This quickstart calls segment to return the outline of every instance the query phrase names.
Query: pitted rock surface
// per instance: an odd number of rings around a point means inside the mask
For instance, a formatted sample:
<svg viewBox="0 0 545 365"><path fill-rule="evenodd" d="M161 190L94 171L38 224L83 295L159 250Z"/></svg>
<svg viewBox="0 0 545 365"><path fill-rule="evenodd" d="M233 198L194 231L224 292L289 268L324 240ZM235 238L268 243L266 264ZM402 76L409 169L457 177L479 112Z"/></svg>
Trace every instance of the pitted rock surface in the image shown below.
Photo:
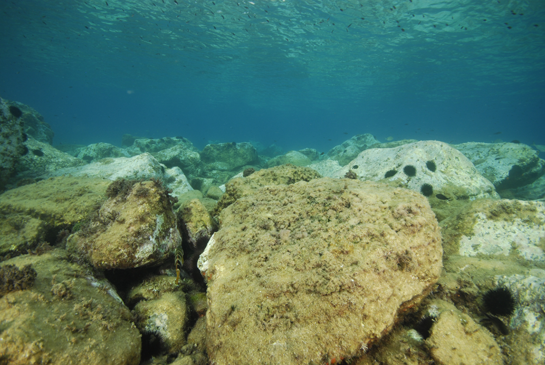
<svg viewBox="0 0 545 365"><path fill-rule="evenodd" d="M424 196L409 190L390 187L383 184L344 179L323 178L289 185L264 186L253 194L240 198L221 213L221 228L211 240L199 263L200 268L206 267L204 274L208 281L207 348L211 362L220 365L254 363L309 364L329 363L361 354L364 348L386 334L405 310L419 303L438 279L442 266L442 252L440 231L433 212Z"/></svg>

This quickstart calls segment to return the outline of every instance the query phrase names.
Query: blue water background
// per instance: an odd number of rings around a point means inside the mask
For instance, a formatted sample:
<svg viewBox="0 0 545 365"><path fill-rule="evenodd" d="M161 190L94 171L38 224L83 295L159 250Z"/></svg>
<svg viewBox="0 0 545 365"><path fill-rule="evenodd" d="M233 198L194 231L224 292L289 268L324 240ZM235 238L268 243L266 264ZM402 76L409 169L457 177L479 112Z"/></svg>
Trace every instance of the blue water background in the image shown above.
<svg viewBox="0 0 545 365"><path fill-rule="evenodd" d="M274 143L288 150L310 147L325 151L356 134L371 133L384 142L387 137L442 140L448 142L511 140L545 145L545 2L541 1L303 1L98 1L27 0L23 1L3 1L0 17L0 97L25 103L40 112L55 131L54 144L110 142L119 146L124 132L143 137L185 136L200 148L211 142L253 141L266 145Z"/></svg>

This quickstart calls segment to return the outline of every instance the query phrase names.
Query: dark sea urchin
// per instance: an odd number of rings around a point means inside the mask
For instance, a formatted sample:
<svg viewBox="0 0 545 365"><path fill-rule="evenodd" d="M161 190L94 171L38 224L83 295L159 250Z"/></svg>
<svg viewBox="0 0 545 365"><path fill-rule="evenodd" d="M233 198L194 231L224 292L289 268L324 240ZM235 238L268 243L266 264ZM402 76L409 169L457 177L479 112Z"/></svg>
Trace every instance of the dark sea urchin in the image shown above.
<svg viewBox="0 0 545 365"><path fill-rule="evenodd" d="M484 309L489 313L496 315L504 316L508 316L513 315L516 304L515 298L509 289L505 287L498 287L488 291L484 294L483 299Z"/></svg>

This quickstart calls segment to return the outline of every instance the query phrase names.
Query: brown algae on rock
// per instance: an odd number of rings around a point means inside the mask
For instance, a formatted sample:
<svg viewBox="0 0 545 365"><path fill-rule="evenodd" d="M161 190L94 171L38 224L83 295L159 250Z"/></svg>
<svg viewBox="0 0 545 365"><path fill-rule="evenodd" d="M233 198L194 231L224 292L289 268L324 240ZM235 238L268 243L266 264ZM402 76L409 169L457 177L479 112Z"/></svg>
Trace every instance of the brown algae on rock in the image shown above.
<svg viewBox="0 0 545 365"><path fill-rule="evenodd" d="M216 364L245 363L249 360L288 364L328 363L356 356L390 330L402 313L420 302L438 279L442 268L442 251L439 227L426 199L418 193L377 183L325 178L291 184L263 187L251 195L240 198L221 213L221 229L217 232L203 255L200 267L207 267L209 309L207 313L207 348L211 361Z"/></svg>
<svg viewBox="0 0 545 365"><path fill-rule="evenodd" d="M131 314L112 290L102 290L108 286L96 280L85 267L69 262L68 256L64 250L57 249L40 256L25 255L6 261L3 265L13 265L20 268L31 265L37 274L33 285L26 289L7 293L0 300L0 355L2 362L16 365L37 364L96 364L118 364L135 365L139 364L141 347L140 334L131 321Z"/></svg>
<svg viewBox="0 0 545 365"><path fill-rule="evenodd" d="M96 214L85 227L68 238L67 248L79 253L88 259L94 267L107 269L118 268L134 268L159 262L165 259L181 245L181 237L177 228L176 217L172 209L172 203L167 191L156 181L139 181L129 187L125 184L114 182L115 186L110 191L110 197L100 208Z"/></svg>

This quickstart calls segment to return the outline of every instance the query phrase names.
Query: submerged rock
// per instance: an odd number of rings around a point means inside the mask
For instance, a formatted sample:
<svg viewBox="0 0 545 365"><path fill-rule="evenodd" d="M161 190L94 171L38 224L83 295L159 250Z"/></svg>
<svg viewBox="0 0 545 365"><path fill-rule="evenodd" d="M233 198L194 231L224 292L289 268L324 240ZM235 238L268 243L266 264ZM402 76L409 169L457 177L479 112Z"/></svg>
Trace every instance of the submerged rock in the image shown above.
<svg viewBox="0 0 545 365"><path fill-rule="evenodd" d="M160 262L165 259L181 245L181 237L177 228L176 217L172 209L172 204L167 193L161 185L154 181L134 182L115 181L108 189L110 197L100 208L95 216L77 232L68 238L67 247L87 258L90 263L97 268L110 269L117 269L133 268ZM119 185L119 189L112 189L113 184Z"/></svg>
<svg viewBox="0 0 545 365"><path fill-rule="evenodd" d="M280 156L277 156L271 159L267 163L267 167L272 167L281 165L286 164L291 164L297 166L306 166L311 163L311 159L307 155L302 153L298 151L290 151L285 154Z"/></svg>
<svg viewBox="0 0 545 365"><path fill-rule="evenodd" d="M35 282L31 287L8 293L0 299L0 322L2 326L0 352L5 363L17 365L38 364L64 365L85 363L98 365L109 364L136 365L140 363L141 340L140 334L131 321L131 314L108 283L102 283L92 277L86 268L70 262L65 250L55 250L40 256L25 255L6 261L2 265L14 265L20 268L30 264L36 273Z"/></svg>
<svg viewBox="0 0 545 365"><path fill-rule="evenodd" d="M266 186L238 199L221 213L221 229L213 236L198 264L208 281L207 348L211 361L217 365L253 362L292 364L334 363L357 355L388 332L405 311L419 303L439 277L442 266L441 238L438 225L426 199L421 195L409 190L389 187L383 184L324 178L284 185Z"/></svg>
<svg viewBox="0 0 545 365"><path fill-rule="evenodd" d="M122 179L163 179L167 187L171 189L175 195L179 195L192 189L182 171L177 166L167 170L164 165L160 164L153 156L148 153L143 154L129 158L122 157L116 158L108 158L79 167L59 169L41 176L45 178L53 176L69 175L74 176L87 176L111 180Z"/></svg>
<svg viewBox="0 0 545 365"><path fill-rule="evenodd" d="M203 162L209 165L209 169L214 169L226 171L235 169L247 165L258 162L258 157L256 149L251 144L246 142L238 143L230 143L208 144L203 150L200 155Z"/></svg>
<svg viewBox="0 0 545 365"><path fill-rule="evenodd" d="M545 263L545 248L543 244L545 237L545 202L531 202L512 200L480 200L471 203L461 211L442 222L445 251L451 254L457 254L467 257L475 256L508 259L512 261L517 261L521 258L530 261Z"/></svg>
<svg viewBox="0 0 545 365"><path fill-rule="evenodd" d="M108 143L96 143L84 147L79 149L76 157L87 162L99 160L104 158L123 157L129 157L128 153L122 149L118 147Z"/></svg>
<svg viewBox="0 0 545 365"><path fill-rule="evenodd" d="M4 100L7 106L12 106L17 108L22 111L21 120L25 133L38 141L51 145L53 141L54 133L50 125L44 121L43 116L31 107L20 102Z"/></svg>
<svg viewBox="0 0 545 365"><path fill-rule="evenodd" d="M483 177L466 157L462 153L445 143L437 141L422 141L393 148L374 148L362 152L346 166L334 173L333 177L344 177L349 170L353 171L360 180L367 180L376 181L385 180L421 193L427 196L435 196L438 192L459 200L471 200L485 198L500 198L491 182Z"/></svg>
<svg viewBox="0 0 545 365"><path fill-rule="evenodd" d="M489 143L469 142L452 146L464 154L475 166L480 173L486 178L493 183L498 191L520 187L532 183L539 177L545 174L545 161L539 158L539 152L527 145L519 143Z"/></svg>
<svg viewBox="0 0 545 365"><path fill-rule="evenodd" d="M29 152L20 159L17 165L17 179L34 178L46 178L52 176L57 170L68 168L73 168L86 165L86 162L59 150L46 143L38 141L29 136L25 144Z"/></svg>
<svg viewBox="0 0 545 365"><path fill-rule="evenodd" d="M453 304L445 304L450 309L442 311L431 328L431 337L426 341L430 347L431 355L438 364L447 365L470 364L483 364L500 365L504 364L500 348L489 331L478 324L468 315L461 312Z"/></svg>
<svg viewBox="0 0 545 365"><path fill-rule="evenodd" d="M253 194L258 189L264 186L271 185L289 185L301 181L308 181L321 177L321 175L312 169L304 167L298 167L293 165L287 164L255 172L243 178L242 177L234 178L227 183L225 187L225 191L218 203L216 208L213 213L214 216L218 215L221 211L241 197Z"/></svg>
<svg viewBox="0 0 545 365"><path fill-rule="evenodd" d="M325 157L329 159L338 161L341 166L345 165L352 160L361 152L379 143L379 141L371 134L367 133L365 134L355 135L348 140L344 142L340 145L334 147L328 151Z"/></svg>
<svg viewBox="0 0 545 365"><path fill-rule="evenodd" d="M10 178L15 174L16 169L16 165L21 157L29 152L23 143L26 136L23 131L23 125L21 120L22 112L16 108L11 110L8 104L0 97L0 192L3 191Z"/></svg>
<svg viewBox="0 0 545 365"><path fill-rule="evenodd" d="M19 253L35 249L37 245L47 242L53 246L58 240L63 238L58 235L65 230L69 230L75 224L81 221L106 199L105 193L108 186L111 182L107 180L78 177L66 177L62 176L40 181L36 183L9 190L0 196L0 251L0 255Z"/></svg>

